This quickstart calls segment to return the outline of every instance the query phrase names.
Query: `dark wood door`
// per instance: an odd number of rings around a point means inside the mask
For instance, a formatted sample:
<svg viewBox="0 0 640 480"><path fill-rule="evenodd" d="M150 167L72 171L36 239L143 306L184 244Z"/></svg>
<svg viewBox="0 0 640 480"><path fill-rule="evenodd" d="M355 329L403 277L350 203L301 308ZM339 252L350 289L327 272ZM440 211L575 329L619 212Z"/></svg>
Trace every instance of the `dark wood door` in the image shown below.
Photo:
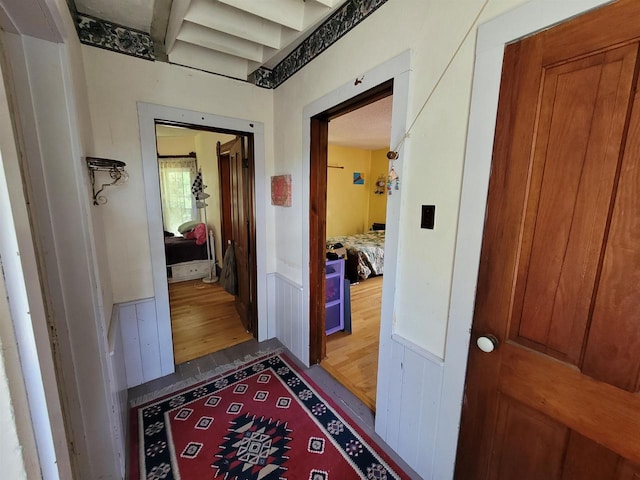
<svg viewBox="0 0 640 480"><path fill-rule="evenodd" d="M237 137L229 151L229 168L231 184L231 204L232 240L235 252L237 283L237 292L235 302L236 308L247 331L254 331L253 325L251 259L251 229L252 196L250 162L245 147L244 137Z"/></svg>
<svg viewBox="0 0 640 480"><path fill-rule="evenodd" d="M640 96L638 90L640 2L624 0L506 47L489 193L455 478L504 480L640 479L640 228ZM490 353L484 353L475 344L482 337L494 336L499 346Z"/></svg>
<svg viewBox="0 0 640 480"><path fill-rule="evenodd" d="M226 251L227 246L231 241L233 236L232 232L231 195L231 177L229 153L230 145L222 145L218 141L217 146L218 167L220 186L221 227L221 233L222 250L221 254L223 258Z"/></svg>

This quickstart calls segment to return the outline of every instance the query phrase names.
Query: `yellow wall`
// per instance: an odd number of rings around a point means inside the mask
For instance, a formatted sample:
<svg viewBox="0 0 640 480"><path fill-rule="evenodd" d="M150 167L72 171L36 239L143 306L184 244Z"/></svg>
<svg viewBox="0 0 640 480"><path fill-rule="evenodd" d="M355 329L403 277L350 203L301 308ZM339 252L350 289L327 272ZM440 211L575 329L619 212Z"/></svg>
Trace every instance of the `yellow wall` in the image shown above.
<svg viewBox="0 0 640 480"><path fill-rule="evenodd" d="M383 194L375 194L376 188L375 183L379 177L384 177L386 182L389 166L389 162L386 156L388 149L371 151L370 176L370 181L367 189L369 193L369 202L368 227L371 228L372 223L386 223L386 213L387 199L388 195L385 184Z"/></svg>
<svg viewBox="0 0 640 480"><path fill-rule="evenodd" d="M335 168L328 168L327 177L327 216L326 233L327 237L367 232L368 230L370 188L374 188L374 181L370 173L371 151L353 148L329 145L328 150L328 166L343 166L343 169ZM357 185L353 183L353 172L359 172L365 180L364 185Z"/></svg>
<svg viewBox="0 0 640 480"><path fill-rule="evenodd" d="M194 136L159 136L157 139L157 149L159 155L187 155L191 152L196 152L195 145Z"/></svg>

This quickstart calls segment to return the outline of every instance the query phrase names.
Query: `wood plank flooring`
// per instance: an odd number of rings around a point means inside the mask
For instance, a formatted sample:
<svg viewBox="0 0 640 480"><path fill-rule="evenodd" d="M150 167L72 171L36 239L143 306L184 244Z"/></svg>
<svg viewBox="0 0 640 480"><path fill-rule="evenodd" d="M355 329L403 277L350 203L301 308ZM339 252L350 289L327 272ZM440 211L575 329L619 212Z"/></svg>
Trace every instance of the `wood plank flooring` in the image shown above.
<svg viewBox="0 0 640 480"><path fill-rule="evenodd" d="M375 407L377 380L379 340L382 288L383 276L370 278L358 284L351 285L352 334L338 332L327 337L327 357L321 362L321 366L327 370L331 375L348 389L375 413Z"/></svg>
<svg viewBox="0 0 640 480"><path fill-rule="evenodd" d="M252 339L252 335L246 332L235 309L234 302L234 296L229 294L217 283L207 284L198 279L189 281L169 284L169 294L175 363L180 364Z"/></svg>

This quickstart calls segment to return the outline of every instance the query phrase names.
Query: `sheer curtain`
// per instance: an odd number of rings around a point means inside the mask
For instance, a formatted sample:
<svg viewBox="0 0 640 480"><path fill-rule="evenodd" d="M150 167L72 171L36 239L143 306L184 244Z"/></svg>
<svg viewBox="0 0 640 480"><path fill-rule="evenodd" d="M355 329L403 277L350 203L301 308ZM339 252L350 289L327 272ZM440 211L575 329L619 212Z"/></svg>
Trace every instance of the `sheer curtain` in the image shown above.
<svg viewBox="0 0 640 480"><path fill-rule="evenodd" d="M159 165L160 183L164 229L175 234L179 233L177 229L182 223L192 220L199 220L195 199L191 192L191 186L197 172L196 157L190 157L158 158Z"/></svg>

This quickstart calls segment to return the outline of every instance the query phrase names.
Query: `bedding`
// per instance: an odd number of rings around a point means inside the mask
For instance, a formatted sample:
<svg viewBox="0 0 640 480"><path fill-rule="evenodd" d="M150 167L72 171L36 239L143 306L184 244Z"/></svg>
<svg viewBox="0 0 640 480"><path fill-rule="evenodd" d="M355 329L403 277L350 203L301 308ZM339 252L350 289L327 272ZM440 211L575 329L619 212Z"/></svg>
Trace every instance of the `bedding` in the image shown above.
<svg viewBox="0 0 640 480"><path fill-rule="evenodd" d="M196 238L187 238L175 236L173 237L165 237L165 254L167 267L177 264L197 260L207 260L207 255L206 242L198 246Z"/></svg>
<svg viewBox="0 0 640 480"><path fill-rule="evenodd" d="M347 276L352 283L363 280L371 276L378 275L382 275L384 271L384 254L385 230L377 230L364 233L345 236L339 236L328 238L326 242L328 251L332 249L333 245L340 243L346 248L347 254Z"/></svg>

